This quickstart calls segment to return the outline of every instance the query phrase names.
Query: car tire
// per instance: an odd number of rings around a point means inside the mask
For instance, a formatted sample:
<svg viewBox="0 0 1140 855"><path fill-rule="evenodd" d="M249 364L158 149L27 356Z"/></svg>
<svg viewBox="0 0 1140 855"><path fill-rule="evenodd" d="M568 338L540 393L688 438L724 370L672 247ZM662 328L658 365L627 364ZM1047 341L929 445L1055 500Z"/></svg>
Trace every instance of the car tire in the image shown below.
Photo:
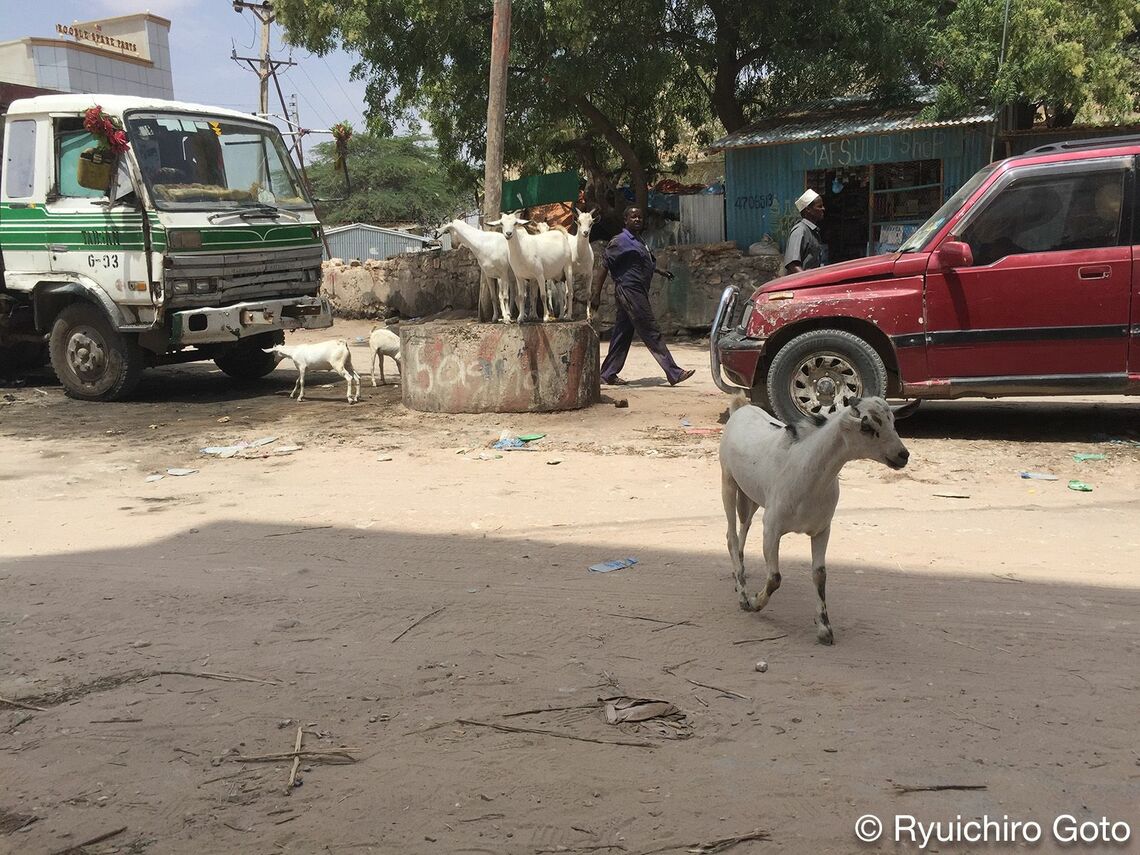
<svg viewBox="0 0 1140 855"><path fill-rule="evenodd" d="M49 343L51 364L67 395L76 399L94 401L114 401L128 396L138 384L144 365L144 355L136 339L117 331L101 309L89 303L73 303L63 308L53 323Z"/></svg>
<svg viewBox="0 0 1140 855"><path fill-rule="evenodd" d="M266 376L276 368L280 357L275 353L266 353L264 349L278 343L278 337L271 333L242 340L226 351L217 355L214 360L218 368L230 377L238 380L249 381L260 379Z"/></svg>
<svg viewBox="0 0 1140 855"><path fill-rule="evenodd" d="M788 424L815 415L827 415L842 407L846 398L868 396L885 396L888 376L883 360L870 344L855 334L841 330L823 329L804 333L790 340L772 359L767 378L767 389L776 417Z"/></svg>

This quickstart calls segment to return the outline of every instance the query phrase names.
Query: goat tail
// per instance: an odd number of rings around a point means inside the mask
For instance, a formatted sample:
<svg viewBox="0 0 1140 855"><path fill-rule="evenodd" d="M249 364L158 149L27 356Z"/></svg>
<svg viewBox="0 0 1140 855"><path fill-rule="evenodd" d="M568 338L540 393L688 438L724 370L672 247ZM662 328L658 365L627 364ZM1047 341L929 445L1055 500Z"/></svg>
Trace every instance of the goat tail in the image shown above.
<svg viewBox="0 0 1140 855"><path fill-rule="evenodd" d="M739 392L734 394L729 403L729 413L730 415L742 407L750 405L750 402L744 392Z"/></svg>
<svg viewBox="0 0 1140 855"><path fill-rule="evenodd" d="M276 353L281 355L280 349L281 345L275 345L268 348L262 348L263 352L270 353Z"/></svg>

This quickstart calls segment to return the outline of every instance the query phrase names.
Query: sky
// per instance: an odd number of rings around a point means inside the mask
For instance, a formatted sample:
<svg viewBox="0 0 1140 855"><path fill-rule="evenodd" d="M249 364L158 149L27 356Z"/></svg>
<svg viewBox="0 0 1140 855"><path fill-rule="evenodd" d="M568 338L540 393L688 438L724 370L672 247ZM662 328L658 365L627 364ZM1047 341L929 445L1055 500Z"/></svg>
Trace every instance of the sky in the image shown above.
<svg viewBox="0 0 1140 855"><path fill-rule="evenodd" d="M260 24L251 10L236 14L229 0L21 0L0 0L0 42L30 36L57 38L56 25L147 11L171 21L169 36L175 99L251 112L258 109L259 81L247 64L231 60L232 49L240 56L258 55ZM298 65L280 69L278 75L287 103L295 92L302 126L327 129L340 120L348 120L358 132L364 129L364 82L350 79L350 70L358 57L341 51L323 57L310 54L302 48L292 48L292 58ZM271 57L288 60L291 48L282 42L282 27L272 25ZM318 142L331 140L330 134L312 134L305 137L306 152ZM280 102L270 82L270 112L280 114Z"/></svg>

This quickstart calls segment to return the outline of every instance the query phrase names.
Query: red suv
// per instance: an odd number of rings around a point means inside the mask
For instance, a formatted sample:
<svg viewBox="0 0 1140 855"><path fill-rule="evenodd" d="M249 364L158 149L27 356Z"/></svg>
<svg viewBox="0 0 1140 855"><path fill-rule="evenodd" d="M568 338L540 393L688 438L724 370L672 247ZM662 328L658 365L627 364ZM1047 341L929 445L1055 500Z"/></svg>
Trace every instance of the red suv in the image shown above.
<svg viewBox="0 0 1140 855"><path fill-rule="evenodd" d="M987 166L960 188L897 252L837 264L778 278L757 289L738 314L739 288L725 289L712 326L710 346L714 380L724 391L737 391L722 374L785 421L836 409L846 396L871 395L928 399L1071 394L1140 394L1140 234L1134 237L1140 194L1135 182L1140 136L1052 144Z"/></svg>

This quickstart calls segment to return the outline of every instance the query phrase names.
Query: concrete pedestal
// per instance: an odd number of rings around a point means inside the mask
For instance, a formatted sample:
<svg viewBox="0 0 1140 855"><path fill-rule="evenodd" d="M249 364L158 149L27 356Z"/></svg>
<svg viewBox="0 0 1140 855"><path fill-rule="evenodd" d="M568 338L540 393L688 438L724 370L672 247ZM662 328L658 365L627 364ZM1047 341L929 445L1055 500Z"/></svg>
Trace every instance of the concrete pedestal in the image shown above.
<svg viewBox="0 0 1140 855"><path fill-rule="evenodd" d="M488 324L448 321L433 321L420 324L403 324L401 330L402 365L400 374L403 403L411 409L430 412L544 412L582 408L600 400L599 341L591 326L584 321L525 324Z"/></svg>

